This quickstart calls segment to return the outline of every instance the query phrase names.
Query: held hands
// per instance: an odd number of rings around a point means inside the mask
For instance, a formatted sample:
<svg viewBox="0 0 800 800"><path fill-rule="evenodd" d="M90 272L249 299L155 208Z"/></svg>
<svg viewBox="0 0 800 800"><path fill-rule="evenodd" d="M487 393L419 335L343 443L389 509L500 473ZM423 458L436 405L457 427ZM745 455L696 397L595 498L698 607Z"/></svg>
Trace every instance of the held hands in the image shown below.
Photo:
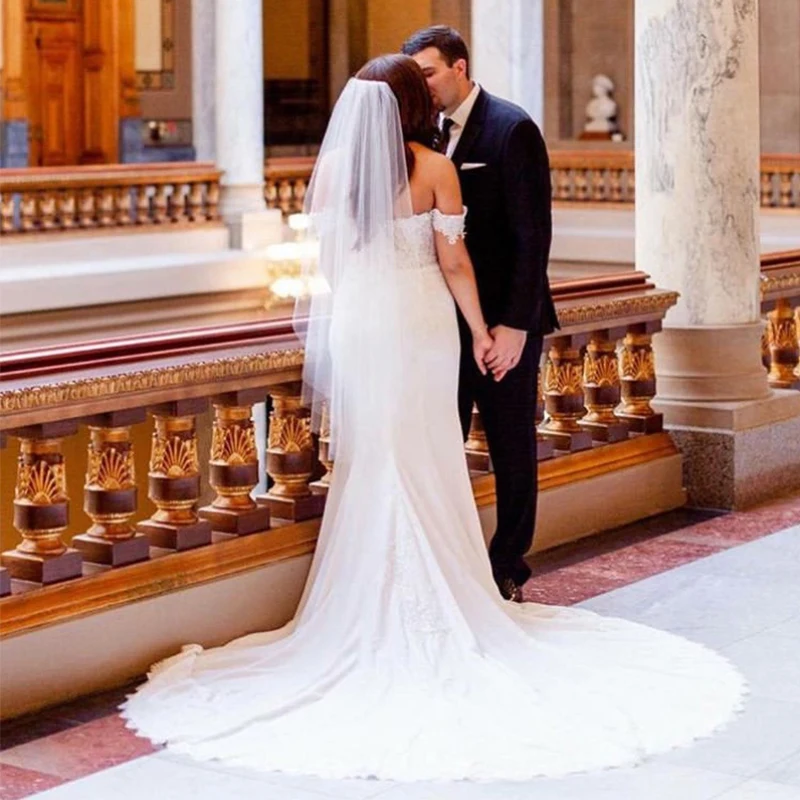
<svg viewBox="0 0 800 800"><path fill-rule="evenodd" d="M519 363L526 341L527 331L508 327L503 325L498 325L489 332L494 344L484 356L484 364L492 373L494 380L498 382L512 369ZM484 369L483 374L487 374Z"/></svg>
<svg viewBox="0 0 800 800"><path fill-rule="evenodd" d="M473 355L478 368L482 375L488 375L487 367L485 362L494 345L494 339L490 334L487 326L484 324L479 328L472 330L473 346Z"/></svg>

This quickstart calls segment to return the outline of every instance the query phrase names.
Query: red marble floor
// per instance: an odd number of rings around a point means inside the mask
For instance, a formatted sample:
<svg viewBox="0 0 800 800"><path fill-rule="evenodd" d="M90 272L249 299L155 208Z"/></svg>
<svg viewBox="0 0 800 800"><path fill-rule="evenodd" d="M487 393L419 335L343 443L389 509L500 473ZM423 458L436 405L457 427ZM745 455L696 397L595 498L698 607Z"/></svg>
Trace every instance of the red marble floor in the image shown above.
<svg viewBox="0 0 800 800"><path fill-rule="evenodd" d="M533 576L524 588L525 600L556 604L569 605L709 555L800 524L800 492L743 512L719 514L686 510L676 511L542 553L531 559ZM0 729L0 800L17 800L152 752L157 749L125 728L114 712L131 686L3 723Z"/></svg>

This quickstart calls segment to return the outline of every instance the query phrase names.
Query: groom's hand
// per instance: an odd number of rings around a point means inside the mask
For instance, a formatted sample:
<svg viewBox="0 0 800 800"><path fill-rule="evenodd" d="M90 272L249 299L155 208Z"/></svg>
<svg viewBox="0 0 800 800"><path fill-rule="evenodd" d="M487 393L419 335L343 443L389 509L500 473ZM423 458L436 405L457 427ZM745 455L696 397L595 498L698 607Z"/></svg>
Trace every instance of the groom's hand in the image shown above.
<svg viewBox="0 0 800 800"><path fill-rule="evenodd" d="M491 371L495 381L500 381L508 371L514 368L519 362L527 337L526 331L499 325L490 330L495 343L486 355L484 360L486 365Z"/></svg>

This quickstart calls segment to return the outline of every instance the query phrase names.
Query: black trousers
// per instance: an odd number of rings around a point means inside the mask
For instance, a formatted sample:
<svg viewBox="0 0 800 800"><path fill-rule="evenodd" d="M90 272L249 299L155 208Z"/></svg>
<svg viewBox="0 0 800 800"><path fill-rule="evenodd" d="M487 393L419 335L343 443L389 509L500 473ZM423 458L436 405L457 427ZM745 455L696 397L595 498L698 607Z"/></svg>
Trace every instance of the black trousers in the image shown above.
<svg viewBox="0 0 800 800"><path fill-rule="evenodd" d="M477 404L484 427L495 476L497 503L497 528L488 550L495 580L499 583L510 576L518 586L523 584L532 574L523 558L533 541L537 504L537 456L535 414L537 375L542 348L542 337L528 335L519 364L497 383L491 375L482 376L473 359L471 335L460 325L462 349L459 380L459 412L465 441L469 432L473 403Z"/></svg>

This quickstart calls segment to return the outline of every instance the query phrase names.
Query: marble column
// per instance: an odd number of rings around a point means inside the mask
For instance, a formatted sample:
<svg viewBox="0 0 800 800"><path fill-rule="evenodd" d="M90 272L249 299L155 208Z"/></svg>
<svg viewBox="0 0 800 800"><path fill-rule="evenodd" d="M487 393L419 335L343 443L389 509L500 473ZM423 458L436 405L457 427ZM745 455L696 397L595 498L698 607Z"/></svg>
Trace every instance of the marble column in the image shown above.
<svg viewBox="0 0 800 800"><path fill-rule="evenodd" d="M216 161L215 75L216 69L215 38L215 9L217 0L192 0L191 6L192 16L192 122L195 157L197 161Z"/></svg>
<svg viewBox="0 0 800 800"><path fill-rule="evenodd" d="M659 395L664 398L704 400L740 400L764 397L769 393L760 360L759 231L759 81L757 0L722 0L712 3L688 3L683 0L636 0L636 263L652 275L657 285L679 290L681 298L666 320L667 333L659 338ZM728 344L724 360L714 352L724 343Z"/></svg>
<svg viewBox="0 0 800 800"><path fill-rule="evenodd" d="M264 246L280 238L280 212L267 212L263 191L264 181L264 149L262 0L217 0L215 8L215 60L216 163L224 172L221 181L220 212L230 228L233 246L249 250Z"/></svg>
<svg viewBox="0 0 800 800"><path fill-rule="evenodd" d="M679 304L667 314L663 332L653 340L658 387L655 405L682 451L690 504L720 507L741 507L788 488L780 483L790 473L800 478L800 454L774 448L776 438L800 438L800 395L770 391L761 359L761 336L759 240L759 115L758 0L717 0L705 3L682 0L636 0L635 35L636 264L660 286L680 291Z"/></svg>
<svg viewBox="0 0 800 800"><path fill-rule="evenodd" d="M515 102L527 111L539 126L543 127L544 105L544 0L472 0L471 60L473 77L490 92Z"/></svg>

